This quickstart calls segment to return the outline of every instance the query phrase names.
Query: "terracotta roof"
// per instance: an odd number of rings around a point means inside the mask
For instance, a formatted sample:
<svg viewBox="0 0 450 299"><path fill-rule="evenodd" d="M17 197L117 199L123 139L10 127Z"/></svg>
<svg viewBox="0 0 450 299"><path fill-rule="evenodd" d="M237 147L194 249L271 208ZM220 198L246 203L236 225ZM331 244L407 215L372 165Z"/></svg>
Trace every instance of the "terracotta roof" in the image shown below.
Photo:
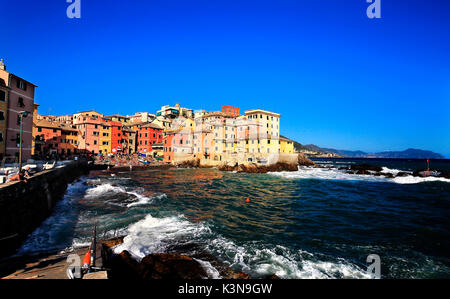
<svg viewBox="0 0 450 299"><path fill-rule="evenodd" d="M163 128L160 126L154 123L149 123L147 124L142 126L141 128L153 128L162 130Z"/></svg>
<svg viewBox="0 0 450 299"><path fill-rule="evenodd" d="M40 119L42 120L38 120L35 124L36 127L50 128L54 129L58 129L66 131L78 131L78 130L73 128L70 126L69 125L57 122L53 122L45 120L46 119Z"/></svg>
<svg viewBox="0 0 450 299"><path fill-rule="evenodd" d="M280 135L279 139L282 140L287 141L294 142L294 141L282 135Z"/></svg>

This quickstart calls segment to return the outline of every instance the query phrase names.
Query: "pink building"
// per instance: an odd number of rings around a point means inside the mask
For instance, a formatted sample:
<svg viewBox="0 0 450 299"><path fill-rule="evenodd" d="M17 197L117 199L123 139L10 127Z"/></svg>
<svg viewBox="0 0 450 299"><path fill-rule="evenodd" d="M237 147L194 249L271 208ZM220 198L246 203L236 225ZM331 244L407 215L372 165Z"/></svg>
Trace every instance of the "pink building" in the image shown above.
<svg viewBox="0 0 450 299"><path fill-rule="evenodd" d="M6 71L6 67L2 62L0 65L0 78L9 88L9 97L7 111L7 119L6 140L5 155L8 160L14 160L19 158L19 139L20 131L19 112L25 111L28 112L28 116L23 119L22 150L22 160L26 160L31 158L32 142L33 112L34 114L34 101L35 85L13 74Z"/></svg>
<svg viewBox="0 0 450 299"><path fill-rule="evenodd" d="M78 138L78 151L82 153L99 154L100 138L101 127L104 122L102 118L98 118L84 117L80 122L75 125L77 130L79 131Z"/></svg>

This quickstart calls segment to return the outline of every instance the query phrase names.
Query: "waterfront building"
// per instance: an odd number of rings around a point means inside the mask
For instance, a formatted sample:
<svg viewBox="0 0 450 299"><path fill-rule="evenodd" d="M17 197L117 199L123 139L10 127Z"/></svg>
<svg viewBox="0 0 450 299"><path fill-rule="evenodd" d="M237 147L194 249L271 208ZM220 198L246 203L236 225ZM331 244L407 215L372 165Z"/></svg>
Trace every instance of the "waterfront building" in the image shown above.
<svg viewBox="0 0 450 299"><path fill-rule="evenodd" d="M37 86L13 74L6 71L6 67L2 59L0 62L0 81L2 85L8 87L7 91L6 132L6 138L3 138L5 143L5 156L10 160L17 160L19 156L20 132L20 118L19 114L25 112L29 115L23 118L22 129L22 159L23 161L31 158L32 140L33 115L34 109L34 101L35 89Z"/></svg>
<svg viewBox="0 0 450 299"><path fill-rule="evenodd" d="M136 131L133 130L129 127L124 126L122 129L122 131L124 136L124 140L126 140L126 143L122 146L124 146L123 153L130 154L131 154L135 153L136 149Z"/></svg>
<svg viewBox="0 0 450 299"><path fill-rule="evenodd" d="M7 120L8 104L8 100L9 88L4 81L0 79L0 162L4 159L5 155L6 142Z"/></svg>
<svg viewBox="0 0 450 299"><path fill-rule="evenodd" d="M41 158L55 154L62 155L69 155L77 153L78 141L78 131L73 126L62 123L54 122L43 119L39 120L36 119L34 126L34 132L33 136L34 142L34 155Z"/></svg>
<svg viewBox="0 0 450 299"><path fill-rule="evenodd" d="M123 152L125 146L127 146L128 142L127 138L124 137L123 129L123 124L120 122L116 121L112 121L108 119L104 120L110 125L111 131L111 136L110 140L111 144L111 148L110 152L114 154Z"/></svg>
<svg viewBox="0 0 450 299"><path fill-rule="evenodd" d="M112 138L112 129L111 124L105 121L103 121L99 126L100 131L99 144L99 154L101 154L105 155L112 152L112 146L111 142Z"/></svg>
<svg viewBox="0 0 450 299"><path fill-rule="evenodd" d="M79 114L76 121L74 114L74 125L79 132L78 137L78 145L79 152L84 153L99 154L100 134L101 128L104 123L103 119L98 117L89 117L85 116L80 118Z"/></svg>
<svg viewBox="0 0 450 299"><path fill-rule="evenodd" d="M58 146L58 153L62 155L67 155L69 156L74 154L78 154L78 135L79 133L75 126L75 125L64 123L59 123L59 127L61 128L61 137L60 142Z"/></svg>
<svg viewBox="0 0 450 299"><path fill-rule="evenodd" d="M280 114L260 109L254 109L245 111L245 116L248 121L249 129L249 145L248 150L249 154L248 161L257 161L261 163L272 163L267 159L277 159L279 152L280 145L279 141L280 135L279 136L280 128Z"/></svg>
<svg viewBox="0 0 450 299"><path fill-rule="evenodd" d="M279 152L285 154L293 154L294 152L294 141L287 138L281 135L279 139L280 147Z"/></svg>
<svg viewBox="0 0 450 299"><path fill-rule="evenodd" d="M41 157L45 157L47 155L57 154L57 152L60 136L61 138L61 129L53 122L43 119L39 119L34 125L35 129L34 136L34 142L35 146L34 151L34 155Z"/></svg>
<svg viewBox="0 0 450 299"><path fill-rule="evenodd" d="M138 135L137 142L138 140L137 148L138 152L148 154L152 153L153 149L152 146L156 144L161 144L163 140L163 128L155 123L149 123L139 127L138 131Z"/></svg>

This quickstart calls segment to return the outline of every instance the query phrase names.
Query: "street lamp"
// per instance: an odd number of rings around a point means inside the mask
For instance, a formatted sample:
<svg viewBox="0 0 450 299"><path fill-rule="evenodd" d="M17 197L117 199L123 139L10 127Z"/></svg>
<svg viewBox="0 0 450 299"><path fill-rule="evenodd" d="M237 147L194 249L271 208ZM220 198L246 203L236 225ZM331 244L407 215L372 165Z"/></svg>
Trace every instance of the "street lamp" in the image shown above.
<svg viewBox="0 0 450 299"><path fill-rule="evenodd" d="M23 118L28 116L29 113L26 111L21 111L17 114L19 114L20 122L20 138L19 143L20 141L19 148L20 146L19 153L19 172L21 172L22 168L22 144L23 126Z"/></svg>

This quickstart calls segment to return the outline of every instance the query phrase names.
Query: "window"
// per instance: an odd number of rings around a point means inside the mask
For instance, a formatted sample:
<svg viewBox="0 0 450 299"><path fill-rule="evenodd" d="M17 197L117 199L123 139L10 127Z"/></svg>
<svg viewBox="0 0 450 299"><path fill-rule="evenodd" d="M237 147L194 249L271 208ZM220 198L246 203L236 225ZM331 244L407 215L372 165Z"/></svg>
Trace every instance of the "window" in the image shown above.
<svg viewBox="0 0 450 299"><path fill-rule="evenodd" d="M0 143L3 143L3 134L4 133L0 132Z"/></svg>
<svg viewBox="0 0 450 299"><path fill-rule="evenodd" d="M0 121L1 121L5 120L4 111L0 111Z"/></svg>
<svg viewBox="0 0 450 299"><path fill-rule="evenodd" d="M2 90L0 90L0 101L5 101L6 99L6 92Z"/></svg>
<svg viewBox="0 0 450 299"><path fill-rule="evenodd" d="M18 100L18 106L20 107L24 107L25 106L24 101L22 97L19 97Z"/></svg>
<svg viewBox="0 0 450 299"><path fill-rule="evenodd" d="M17 82L17 88L19 88L23 90L26 90L27 88L27 84L22 80L18 79Z"/></svg>

